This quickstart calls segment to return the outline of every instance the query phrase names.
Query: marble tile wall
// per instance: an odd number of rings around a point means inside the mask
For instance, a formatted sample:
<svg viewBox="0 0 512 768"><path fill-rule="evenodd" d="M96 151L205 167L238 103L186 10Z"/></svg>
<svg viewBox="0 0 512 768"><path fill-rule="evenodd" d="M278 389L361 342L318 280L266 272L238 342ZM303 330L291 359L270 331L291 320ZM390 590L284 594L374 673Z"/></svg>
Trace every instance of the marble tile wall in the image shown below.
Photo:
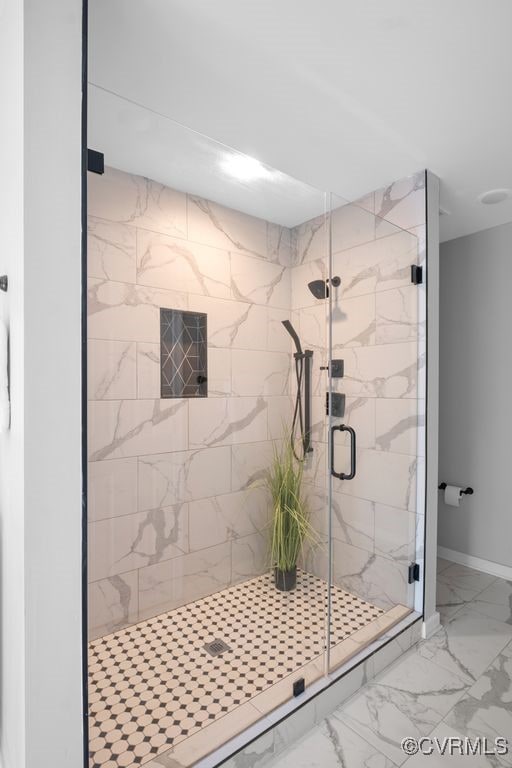
<svg viewBox="0 0 512 768"><path fill-rule="evenodd" d="M90 614L91 636L98 636L262 573L268 566L268 498L257 485L272 456L272 440L280 439L292 409L291 345L281 320L292 319L304 346L313 350L313 451L306 465L307 492L316 529L327 536L327 436L325 412L327 328L328 303L314 299L306 283L327 276L328 223L323 216L290 230L165 187L152 181L107 168L104 177L90 177L88 262L89 282L89 424ZM419 492L416 478L421 460L424 416L424 314L418 289L410 284L410 264L424 261L425 201L423 173L366 196L364 201L336 208L332 216L333 271L341 276L341 287L333 292L333 355L345 359L345 375L334 387L347 395L345 422L354 426L358 436L358 473L355 481L333 481L334 575L338 584L386 608L395 603L412 604L405 571L415 552ZM159 317L160 306L208 313L208 399L160 400ZM318 575L327 578L327 551L325 546L307 555L304 565ZM338 466L347 466L348 447L340 442L335 455Z"/></svg>
<svg viewBox="0 0 512 768"><path fill-rule="evenodd" d="M263 573L268 566L267 524L268 502L265 490L255 487L270 459L272 440L278 438L290 414L290 340L280 323L291 315L291 235L289 230L180 192L143 178L107 168L104 176L90 176L88 237L89 433L89 524L90 631L93 638ZM163 307L208 313L208 397L204 399L160 399L159 308Z"/></svg>
<svg viewBox="0 0 512 768"><path fill-rule="evenodd" d="M407 582L407 565L416 558L417 520L422 520L423 506L421 475L424 440L425 312L423 288L410 284L410 265L425 262L425 194L424 173L418 173L349 205L332 206L332 273L341 277L341 286L333 291L332 316L333 357L345 359L345 378L333 380L333 389L346 394L346 417L333 420L355 427L358 442L356 479L349 481L333 480L333 574L335 583L387 609L397 603L413 606L413 591ZM308 458L307 490L315 525L324 538L324 548L307 554L306 566L321 577L327 573L327 440L325 414L326 373L318 368L327 364L327 302L316 300L306 287L309 280L326 278L326 224L320 217L292 230L292 319L299 332L304 346L314 350L313 411L313 454ZM348 439L337 434L335 460L338 471L349 467Z"/></svg>

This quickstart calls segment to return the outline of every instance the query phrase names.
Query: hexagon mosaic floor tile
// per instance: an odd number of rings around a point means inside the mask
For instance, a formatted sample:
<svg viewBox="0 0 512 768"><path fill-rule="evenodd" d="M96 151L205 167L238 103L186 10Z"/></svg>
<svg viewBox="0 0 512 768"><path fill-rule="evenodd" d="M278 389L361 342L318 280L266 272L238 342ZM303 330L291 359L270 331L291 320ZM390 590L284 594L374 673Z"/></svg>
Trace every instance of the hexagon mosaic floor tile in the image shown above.
<svg viewBox="0 0 512 768"><path fill-rule="evenodd" d="M307 572L299 572L296 591L277 592L271 574L266 574L96 640L90 644L89 671L90 768L127 768L141 765L185 739L294 672L324 652L327 586L324 581ZM335 586L332 592L331 644L335 645L384 614L381 609ZM206 645L222 640L229 648L214 656Z"/></svg>

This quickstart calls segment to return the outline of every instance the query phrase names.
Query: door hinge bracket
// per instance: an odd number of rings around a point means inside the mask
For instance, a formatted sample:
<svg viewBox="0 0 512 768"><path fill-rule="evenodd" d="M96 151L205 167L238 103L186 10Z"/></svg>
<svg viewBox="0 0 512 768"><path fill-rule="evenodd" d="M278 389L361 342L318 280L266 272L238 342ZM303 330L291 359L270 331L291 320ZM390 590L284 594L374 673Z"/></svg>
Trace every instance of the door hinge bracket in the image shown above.
<svg viewBox="0 0 512 768"><path fill-rule="evenodd" d="M96 150L88 149L87 152L87 170L100 175L104 174L104 154Z"/></svg>
<svg viewBox="0 0 512 768"><path fill-rule="evenodd" d="M423 267L416 265L411 265L411 281L413 285L418 285L423 283Z"/></svg>
<svg viewBox="0 0 512 768"><path fill-rule="evenodd" d="M420 578L420 567L418 563L410 563L408 570L408 583L411 584L416 581L419 582Z"/></svg>

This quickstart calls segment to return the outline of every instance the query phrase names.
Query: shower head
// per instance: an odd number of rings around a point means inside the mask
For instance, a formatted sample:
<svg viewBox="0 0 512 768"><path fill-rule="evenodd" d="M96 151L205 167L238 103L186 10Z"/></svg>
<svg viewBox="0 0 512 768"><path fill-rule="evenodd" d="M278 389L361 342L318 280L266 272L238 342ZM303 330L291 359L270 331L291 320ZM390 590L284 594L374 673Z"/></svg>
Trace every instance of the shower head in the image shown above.
<svg viewBox="0 0 512 768"><path fill-rule="evenodd" d="M327 283L331 282L331 286L337 287L340 285L341 281L339 276L335 276L329 282L329 279L325 280L315 280L308 283L308 287L315 298L320 299L324 299L329 297L329 289Z"/></svg>
<svg viewBox="0 0 512 768"><path fill-rule="evenodd" d="M302 354L302 350L299 338L293 326L289 320L282 321L282 323L292 338L295 344L296 348L298 354Z"/></svg>

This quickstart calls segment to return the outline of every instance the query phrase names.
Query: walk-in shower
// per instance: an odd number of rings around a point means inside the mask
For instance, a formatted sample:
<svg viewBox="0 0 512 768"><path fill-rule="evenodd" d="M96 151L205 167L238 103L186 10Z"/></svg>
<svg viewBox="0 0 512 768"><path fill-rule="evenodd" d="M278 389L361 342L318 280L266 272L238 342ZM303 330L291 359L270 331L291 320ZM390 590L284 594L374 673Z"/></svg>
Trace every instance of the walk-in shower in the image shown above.
<svg viewBox="0 0 512 768"><path fill-rule="evenodd" d="M90 88L90 144L105 149L105 174L88 174L88 340L89 706L90 768L174 765L192 766L252 726L263 728L262 717L283 718L281 708L321 690L396 627L421 612L422 587L408 581L409 566L421 558L423 515L424 318L422 312L425 286L410 283L410 265L423 263L424 191L419 177L351 204L269 169L255 182L240 181L227 171L226 157L238 154L113 94ZM281 593L274 584L269 537L276 509L266 481L275 456L291 439L301 471L301 498L314 534L298 555L296 589ZM408 199L405 207L388 201Z"/></svg>

